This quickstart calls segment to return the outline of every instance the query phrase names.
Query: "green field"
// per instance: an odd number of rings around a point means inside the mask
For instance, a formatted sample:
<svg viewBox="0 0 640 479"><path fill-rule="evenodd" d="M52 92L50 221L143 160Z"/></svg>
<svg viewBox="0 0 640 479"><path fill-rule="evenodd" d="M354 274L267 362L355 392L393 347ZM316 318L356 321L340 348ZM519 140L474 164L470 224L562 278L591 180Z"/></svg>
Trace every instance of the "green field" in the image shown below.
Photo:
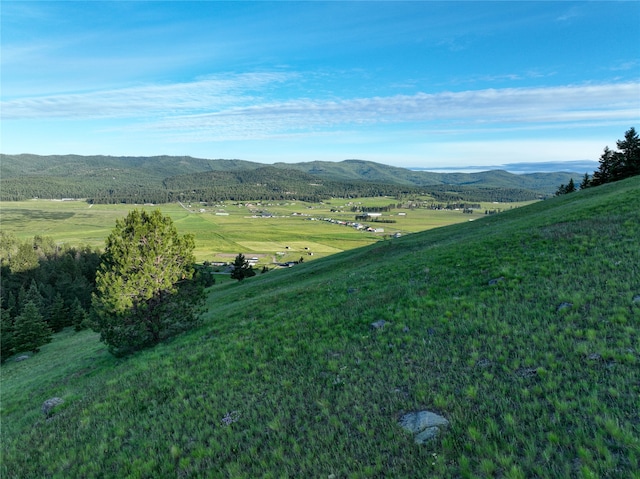
<svg viewBox="0 0 640 479"><path fill-rule="evenodd" d="M508 209L521 206L528 203L482 204L482 208L472 215L464 214L460 211L419 209L394 209L382 216L397 223L380 224L385 233L370 233L322 221L312 221L311 218L332 218L353 222L356 214L348 210L354 205L383 206L396 202L393 198L366 198L349 201L339 200L323 203L288 202L238 205L230 202L212 206L167 204L156 206L139 206L146 209L158 208L166 215L170 215L181 234L193 233L196 240L196 256L198 261L229 261L229 255L236 255L241 252L247 256L259 255L261 265L269 265L276 261L294 261L304 255L306 261L374 243L398 232L405 234L484 217L484 209ZM29 239L36 235L52 237L55 241L75 245L87 245L102 248L105 239L114 227L117 218L123 218L133 206L127 205L90 205L82 201L31 200L22 202L0 202L0 221L4 231L15 234L19 239ZM331 208L344 210L341 212L331 212ZM262 212L274 215L262 218Z"/></svg>
<svg viewBox="0 0 640 479"><path fill-rule="evenodd" d="M338 478L640 478L640 333L640 177L555 198L494 216L383 241L238 282L221 282L210 289L203 327L124 359L111 358L95 333L64 331L29 360L2 365L1 440L3 478L276 478L299 477ZM451 424L433 441L419 446L396 422L403 413L427 409L445 416ZM277 224L261 218L251 223L259 250L264 243L301 245L335 225L300 226L308 237L286 237L286 227L268 236ZM181 229L204 233L221 218L168 208ZM81 239L80 225L99 222L78 204L77 214L60 219L76 230L71 236L52 224L50 232L59 240ZM43 402L55 396L65 400L48 419L40 411ZM95 208L108 224L95 239L106 233L117 214L107 207ZM247 212L240 209L223 220L239 226ZM384 329L371 329L372 322L386 320ZM250 241L239 234L229 242ZM53 215L56 209L33 208Z"/></svg>

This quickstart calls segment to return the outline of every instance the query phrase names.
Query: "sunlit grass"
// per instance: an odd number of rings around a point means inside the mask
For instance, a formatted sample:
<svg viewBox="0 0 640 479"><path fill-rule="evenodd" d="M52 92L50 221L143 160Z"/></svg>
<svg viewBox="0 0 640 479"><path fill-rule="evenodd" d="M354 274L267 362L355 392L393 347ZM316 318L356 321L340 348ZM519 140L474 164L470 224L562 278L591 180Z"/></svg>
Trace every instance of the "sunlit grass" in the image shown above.
<svg viewBox="0 0 640 479"><path fill-rule="evenodd" d="M483 219L376 243L238 282L217 283L210 291L204 326L169 342L120 361L105 355L94 334L64 332L30 360L2 365L2 477L493 477L526 478L636 477L640 455L640 427L637 414L640 389L640 305L632 299L640 293L640 180L632 179ZM428 408L445 416L451 425L438 440L419 447L396 423L403 412ZM40 411L42 401L56 395L66 402L48 422ZM369 326L380 319L388 322L377 331Z"/></svg>

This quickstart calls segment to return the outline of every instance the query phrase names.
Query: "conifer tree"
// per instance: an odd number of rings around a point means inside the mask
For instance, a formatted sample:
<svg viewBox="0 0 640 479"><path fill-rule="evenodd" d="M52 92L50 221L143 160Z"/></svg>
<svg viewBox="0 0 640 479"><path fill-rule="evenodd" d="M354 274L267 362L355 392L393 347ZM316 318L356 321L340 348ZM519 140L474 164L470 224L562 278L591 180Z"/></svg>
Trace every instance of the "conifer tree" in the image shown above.
<svg viewBox="0 0 640 479"><path fill-rule="evenodd" d="M96 275L96 292L93 297L93 328L101 333L101 338L109 347L112 353L119 355L154 345L170 336L194 326L198 321L204 298L202 286L191 280L194 272L194 239L192 235L179 235L170 217L163 216L159 210L149 213L135 209L131 211L125 218L116 222L116 226L106 241L106 247L102 262Z"/></svg>
<svg viewBox="0 0 640 479"><path fill-rule="evenodd" d="M590 185L590 178L588 173L585 173L585 174L580 185L580 189L582 190L589 187Z"/></svg>
<svg viewBox="0 0 640 479"><path fill-rule="evenodd" d="M239 253L236 257L233 264L233 269L231 273L231 278L241 281L247 277L251 277L255 275L255 272L251 266L245 258L243 254Z"/></svg>
<svg viewBox="0 0 640 479"><path fill-rule="evenodd" d="M70 321L73 325L76 332L80 331L87 327L87 315L86 311L82 307L78 298L76 298L70 308L69 313Z"/></svg>
<svg viewBox="0 0 640 479"><path fill-rule="evenodd" d="M30 284L29 289L25 291L23 295L20 299L20 303L24 309L24 307L27 303L32 302L36 305L41 315L45 312L44 309L45 301L35 280L32 280Z"/></svg>
<svg viewBox="0 0 640 479"><path fill-rule="evenodd" d="M590 185L595 186L624 179L633 176L640 174L640 138L634 127L625 132L624 140L617 141L617 146L620 151L612 151L606 146L599 160L599 169L595 171L592 179Z"/></svg>
<svg viewBox="0 0 640 479"><path fill-rule="evenodd" d="M37 306L33 301L29 301L24 305L22 313L15 318L13 329L14 350L17 352L24 351L31 351L35 353L39 352L39 347L47 343L51 340L52 331L50 330Z"/></svg>
<svg viewBox="0 0 640 479"><path fill-rule="evenodd" d="M617 141L617 146L620 151L621 160L620 161L620 175L624 178L634 176L640 174L640 137L634 128L632 127L625 133L624 140Z"/></svg>
<svg viewBox="0 0 640 479"><path fill-rule="evenodd" d="M66 326L70 324L68 320L68 312L61 294L58 292L56 295L50 308L49 317L49 324L51 328L54 332L59 332Z"/></svg>
<svg viewBox="0 0 640 479"><path fill-rule="evenodd" d="M13 321L11 317L11 311L8 309L0 305L0 362L4 362L6 358L12 355L14 351L14 332Z"/></svg>

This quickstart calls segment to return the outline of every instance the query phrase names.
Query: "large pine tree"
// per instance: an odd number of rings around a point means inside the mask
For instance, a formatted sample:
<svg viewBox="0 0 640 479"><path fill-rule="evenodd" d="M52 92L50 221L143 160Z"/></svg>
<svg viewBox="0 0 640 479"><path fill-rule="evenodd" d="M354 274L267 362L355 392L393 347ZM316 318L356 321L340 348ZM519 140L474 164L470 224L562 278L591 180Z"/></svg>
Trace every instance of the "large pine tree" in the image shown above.
<svg viewBox="0 0 640 479"><path fill-rule="evenodd" d="M93 298L94 314L94 328L101 333L101 338L114 354L124 354L144 347L151 346L178 332L191 328L198 321L203 300L202 287L192 280L195 260L193 253L195 243L192 235L179 235L170 217L163 216L158 209L152 212L132 210L125 219L117 221L115 228L106 240L106 248L101 265L96 276L96 293Z"/></svg>
<svg viewBox="0 0 640 479"><path fill-rule="evenodd" d="M13 327L13 347L16 352L27 351L38 352L41 345L48 343L51 339L52 333L39 310L38 306L34 301L29 301L24 306L21 314L16 317Z"/></svg>

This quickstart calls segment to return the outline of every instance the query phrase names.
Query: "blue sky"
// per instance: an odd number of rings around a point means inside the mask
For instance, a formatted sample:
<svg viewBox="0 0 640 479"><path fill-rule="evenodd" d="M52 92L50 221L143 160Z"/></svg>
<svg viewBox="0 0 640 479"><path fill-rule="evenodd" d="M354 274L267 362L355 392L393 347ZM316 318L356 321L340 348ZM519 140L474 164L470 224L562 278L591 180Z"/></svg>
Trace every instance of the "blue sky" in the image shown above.
<svg viewBox="0 0 640 479"><path fill-rule="evenodd" d="M130 155L188 155L206 158L235 158L265 163L321 160L334 161L355 158L406 167L438 168L472 166L489 167L513 163L597 160L606 144L613 147L631 125L640 128L640 2L225 2L205 1L1 2L1 151L5 153Z"/></svg>

